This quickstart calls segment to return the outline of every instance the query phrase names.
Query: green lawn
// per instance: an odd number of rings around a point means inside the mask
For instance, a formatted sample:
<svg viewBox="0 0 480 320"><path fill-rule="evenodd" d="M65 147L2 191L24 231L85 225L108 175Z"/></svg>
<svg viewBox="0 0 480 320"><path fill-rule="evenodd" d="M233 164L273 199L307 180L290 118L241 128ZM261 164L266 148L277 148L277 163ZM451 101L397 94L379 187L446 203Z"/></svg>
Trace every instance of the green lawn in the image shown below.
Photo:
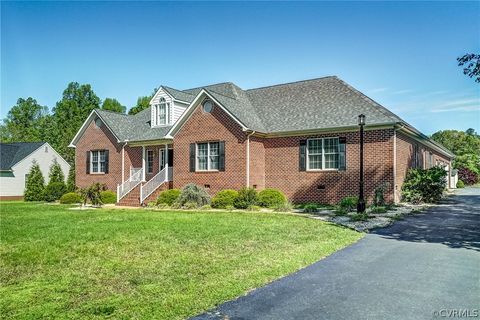
<svg viewBox="0 0 480 320"><path fill-rule="evenodd" d="M353 231L320 221L292 215L264 213L172 212L108 209L81 211L58 205L16 202L1 202L0 207L1 216L0 277L0 314L7 319L32 319L47 318L80 319L110 318L121 319L181 319L201 312L314 262L358 240L362 235Z"/></svg>

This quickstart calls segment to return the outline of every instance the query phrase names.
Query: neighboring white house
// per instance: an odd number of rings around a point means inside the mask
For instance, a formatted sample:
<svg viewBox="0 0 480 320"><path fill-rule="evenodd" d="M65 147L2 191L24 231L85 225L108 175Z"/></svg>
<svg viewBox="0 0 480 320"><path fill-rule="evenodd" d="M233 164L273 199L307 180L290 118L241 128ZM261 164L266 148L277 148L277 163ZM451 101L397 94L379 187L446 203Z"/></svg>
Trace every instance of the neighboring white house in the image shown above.
<svg viewBox="0 0 480 320"><path fill-rule="evenodd" d="M39 164L42 173L45 179L45 183L48 183L48 176L50 168L56 158L66 178L71 167L47 142L21 142L19 143L0 143L0 199L13 199L23 197L26 180L28 174L34 160Z"/></svg>

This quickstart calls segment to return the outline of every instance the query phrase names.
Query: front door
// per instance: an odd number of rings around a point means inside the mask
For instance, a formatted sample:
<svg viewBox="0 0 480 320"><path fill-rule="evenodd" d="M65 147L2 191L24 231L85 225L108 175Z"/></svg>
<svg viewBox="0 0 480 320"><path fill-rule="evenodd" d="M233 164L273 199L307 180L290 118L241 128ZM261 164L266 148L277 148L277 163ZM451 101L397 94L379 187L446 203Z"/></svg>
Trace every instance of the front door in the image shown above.
<svg viewBox="0 0 480 320"><path fill-rule="evenodd" d="M165 166L165 149L160 149L160 170L162 170ZM173 149L168 149L168 165L169 167L173 167Z"/></svg>

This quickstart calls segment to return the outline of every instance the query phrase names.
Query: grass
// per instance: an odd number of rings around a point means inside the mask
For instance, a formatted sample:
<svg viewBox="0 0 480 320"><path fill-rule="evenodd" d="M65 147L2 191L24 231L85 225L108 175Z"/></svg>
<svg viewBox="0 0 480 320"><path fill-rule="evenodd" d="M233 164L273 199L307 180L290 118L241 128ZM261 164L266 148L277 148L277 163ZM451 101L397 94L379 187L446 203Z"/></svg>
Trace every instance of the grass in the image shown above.
<svg viewBox="0 0 480 320"><path fill-rule="evenodd" d="M35 319L39 318L90 319L112 318L117 319L180 319L192 316L314 262L358 240L362 235L353 231L317 220L286 214L263 213L197 212L103 209L83 211L69 210L67 206L17 202L2 203L0 207L1 226L0 263L0 311L3 319Z"/></svg>

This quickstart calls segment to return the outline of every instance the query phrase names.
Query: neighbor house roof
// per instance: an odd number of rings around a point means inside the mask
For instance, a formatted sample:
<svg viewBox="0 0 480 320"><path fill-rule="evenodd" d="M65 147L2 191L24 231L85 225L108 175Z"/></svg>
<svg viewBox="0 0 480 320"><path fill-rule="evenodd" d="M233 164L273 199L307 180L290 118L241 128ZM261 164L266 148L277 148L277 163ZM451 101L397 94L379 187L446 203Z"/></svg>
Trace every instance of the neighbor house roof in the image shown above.
<svg viewBox="0 0 480 320"><path fill-rule="evenodd" d="M179 90L166 86L160 87L177 100L192 104L202 92L207 93L221 105L243 128L265 134L277 134L281 133L353 127L357 126L359 114L366 114L367 126L403 124L413 128L396 115L335 76L319 78L245 90L230 82L221 83L183 90ZM119 141L142 141L162 139L174 134L182 124L183 117L171 127L150 127L150 108L139 113L132 116L101 110L95 111L109 127Z"/></svg>
<svg viewBox="0 0 480 320"><path fill-rule="evenodd" d="M43 145L46 143L44 142L17 142L15 143L0 143L0 170L10 170L16 164L28 156Z"/></svg>

